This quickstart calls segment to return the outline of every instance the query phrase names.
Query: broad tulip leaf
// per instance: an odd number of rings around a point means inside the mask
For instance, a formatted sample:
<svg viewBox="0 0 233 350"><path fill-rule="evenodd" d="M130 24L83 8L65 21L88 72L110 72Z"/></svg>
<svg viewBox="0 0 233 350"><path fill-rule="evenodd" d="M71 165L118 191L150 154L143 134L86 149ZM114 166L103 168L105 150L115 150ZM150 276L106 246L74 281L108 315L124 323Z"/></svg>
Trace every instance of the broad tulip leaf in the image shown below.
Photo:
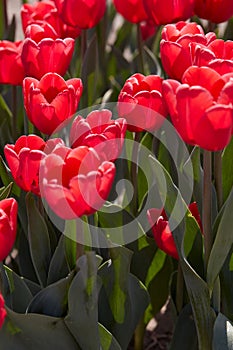
<svg viewBox="0 0 233 350"><path fill-rule="evenodd" d="M148 304L148 294L145 288L138 279L129 272L132 253L127 249L123 247L110 248L111 260L104 263L99 270L99 274L103 282L103 285L100 293L99 302L99 314L100 322L112 333L119 343L122 349L126 349L132 337L134 330L141 319Z"/></svg>
<svg viewBox="0 0 233 350"><path fill-rule="evenodd" d="M28 306L33 297L32 294L29 289L23 278L19 276L7 266L4 266L5 273L1 268L0 277L0 279L5 282L3 283L4 297L8 306L16 312L21 313L25 313Z"/></svg>
<svg viewBox="0 0 233 350"><path fill-rule="evenodd" d="M223 199L225 202L232 189L233 185L233 177L228 175L233 173L233 159L232 155L233 151L233 137L231 141L229 144L224 150L222 156L222 175L223 195Z"/></svg>
<svg viewBox="0 0 233 350"><path fill-rule="evenodd" d="M97 276L98 265L99 261L93 252L87 252L86 254L80 257L77 263L79 270L73 280L68 293L68 314L65 319L66 325L73 336L80 345L82 349L86 349L95 350L100 348L100 340L98 326L98 297L100 285L100 280Z"/></svg>
<svg viewBox="0 0 233 350"><path fill-rule="evenodd" d="M56 249L52 257L49 268L48 274L48 278L47 283L48 285L57 281L67 276L69 272L69 268L66 257L65 250L65 242L68 238L66 237L62 234L60 238Z"/></svg>
<svg viewBox="0 0 233 350"><path fill-rule="evenodd" d="M213 350L228 350L233 349L233 323L224 315L220 313L219 313L216 319L214 326L213 346Z"/></svg>
<svg viewBox="0 0 233 350"><path fill-rule="evenodd" d="M36 206L35 201L29 192L26 197L26 203L28 219L28 234L30 250L31 256L38 280L41 286L45 286L47 282L47 276L51 255L49 235L47 227L45 222L39 211Z"/></svg>
<svg viewBox="0 0 233 350"><path fill-rule="evenodd" d="M164 176L167 184L167 193L160 193L162 198L165 200L165 210L172 214L169 219L169 223L171 227L174 227L172 231L175 242L179 253L180 261L188 294L192 308L196 326L198 338L199 349L211 349L212 333L214 318L214 313L210 306L210 301L209 290L206 283L201 278L191 266L186 259L184 251L184 238L186 233L185 224L185 217L187 214L187 205L185 204L178 188L174 185L170 176L166 170L155 158L151 158L151 163L154 170L154 174L160 190L161 186L161 176ZM188 230L192 229L189 224Z"/></svg>
<svg viewBox="0 0 233 350"><path fill-rule="evenodd" d="M194 319L193 318L192 309L190 304L187 304L181 311L176 321L175 329L170 347L170 350L198 350L198 346L197 337Z"/></svg>
<svg viewBox="0 0 233 350"><path fill-rule="evenodd" d="M34 313L43 314L49 316L58 317L62 317L66 314L67 308L67 297L69 288L73 278L73 273L66 278L64 278L55 283L51 284L47 287L41 290L31 301L29 307L28 305L27 313Z"/></svg>
<svg viewBox="0 0 233 350"><path fill-rule="evenodd" d="M63 320L64 319L35 314L18 314L7 308L7 317L2 329L0 331L0 348L7 350L11 350L15 349L20 350L42 350L40 349L49 350L53 349L66 350L81 350L81 349L65 325Z"/></svg>
<svg viewBox="0 0 233 350"><path fill-rule="evenodd" d="M7 184L7 186L0 189L0 200L2 200L9 197L11 193L13 184L13 182L11 182L11 184L10 182L8 186Z"/></svg>
<svg viewBox="0 0 233 350"><path fill-rule="evenodd" d="M230 251L233 241L232 229L233 221L232 213L233 211L233 188L227 200L221 219L215 239L211 252L208 265L207 272L207 281L211 291L213 290L214 283Z"/></svg>
<svg viewBox="0 0 233 350"><path fill-rule="evenodd" d="M99 323L99 333L101 345L101 349L104 350L121 350L121 348L117 341L116 340L113 336L103 325Z"/></svg>

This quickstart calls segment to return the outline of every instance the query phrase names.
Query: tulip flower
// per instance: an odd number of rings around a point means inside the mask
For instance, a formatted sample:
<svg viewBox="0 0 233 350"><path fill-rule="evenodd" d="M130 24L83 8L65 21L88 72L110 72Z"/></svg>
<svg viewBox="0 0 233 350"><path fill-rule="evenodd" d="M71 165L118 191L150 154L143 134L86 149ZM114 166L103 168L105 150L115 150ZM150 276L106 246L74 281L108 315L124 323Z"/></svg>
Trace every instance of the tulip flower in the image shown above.
<svg viewBox="0 0 233 350"><path fill-rule="evenodd" d="M24 73L24 69L21 58L22 48L22 41L12 42L5 40L0 41L0 83L2 84L21 85L25 75Z"/></svg>
<svg viewBox="0 0 233 350"><path fill-rule="evenodd" d="M61 18L68 26L78 27L82 29L87 29L96 26L103 16L105 12L106 8L106 0L100 0L96 1L90 0L54 0Z"/></svg>
<svg viewBox="0 0 233 350"><path fill-rule="evenodd" d="M2 328L5 318L7 314L5 309L4 306L5 303L3 297L1 293L0 294L0 329Z"/></svg>
<svg viewBox="0 0 233 350"><path fill-rule="evenodd" d="M45 142L39 137L35 135L31 135L27 136L23 135L17 140L15 144L7 144L4 148L4 152L6 159L11 171L12 176L17 185L21 188L26 191L30 191L38 195L40 194L39 185L39 172L40 162L44 155L43 150L45 146Z"/></svg>
<svg viewBox="0 0 233 350"><path fill-rule="evenodd" d="M160 0L143 0L145 10L146 10L149 19L153 20L156 25L167 24L176 22L182 20L186 20L190 18L193 14L194 6L194 0L166 0L168 1Z"/></svg>
<svg viewBox="0 0 233 350"><path fill-rule="evenodd" d="M143 20L140 24L140 29L143 41L145 41L151 37L151 36L155 35L157 29L153 22L148 20L144 21Z"/></svg>
<svg viewBox="0 0 233 350"><path fill-rule="evenodd" d="M121 152L123 144L126 131L126 123L125 119L121 118L114 120L111 119L112 113L108 110L92 111L85 119L80 116L77 116L72 124L70 135L70 141L73 148L80 146L86 146L96 148L97 153L100 154L100 153L108 160L114 161L118 157Z"/></svg>
<svg viewBox="0 0 233 350"><path fill-rule="evenodd" d="M33 77L37 79L41 79L45 74L50 72L57 73L62 76L65 74L70 63L74 49L74 39L70 38L63 39L57 39L45 38L38 42L38 43L30 38L26 38L23 45L22 52L22 61L25 71L26 76Z"/></svg>
<svg viewBox="0 0 233 350"><path fill-rule="evenodd" d="M198 65L197 64L196 54L196 50L202 48L206 48L212 41L216 39L215 33L210 32L205 35L203 30L201 26L194 23L187 23L182 21L175 24L166 25L162 31L162 39L160 45L160 49L162 65L168 76L173 79L181 80L182 76L186 69L194 64Z"/></svg>
<svg viewBox="0 0 233 350"><path fill-rule="evenodd" d="M56 34L56 37L63 38L63 39L69 37L74 38L78 37L81 33L81 29L76 27L76 28L69 26L63 22L59 15L57 7L55 5L54 1L48 1L35 2L34 4L29 4L27 3L22 5L21 10L21 17L23 29L24 33L26 33L27 28L29 25L36 24L42 26L48 25Z"/></svg>
<svg viewBox="0 0 233 350"><path fill-rule="evenodd" d="M220 23L229 20L233 15L233 2L230 0L204 0L206 1L200 0L195 0L194 11L197 16L201 18L206 19L212 22L216 23Z"/></svg>
<svg viewBox="0 0 233 350"><path fill-rule="evenodd" d="M132 23L138 23L144 21L148 18L144 7L143 0L113 0L114 5L117 11L118 12L128 21Z"/></svg>
<svg viewBox="0 0 233 350"><path fill-rule="evenodd" d="M165 211L159 209L153 208L147 211L147 216L150 224L152 228L153 235L158 248L165 252L167 254L178 260L179 257L174 239L172 233L170 229L168 220ZM196 220L201 230L202 230L202 226L199 212L197 206L196 202L194 202L189 205L189 209L192 215Z"/></svg>
<svg viewBox="0 0 233 350"><path fill-rule="evenodd" d="M207 150L213 151L222 150L230 141L233 130L233 73L229 73L222 76L214 70L208 67L200 67L194 66L187 69L183 75L181 83L175 80L167 80L163 82L163 92L171 117L173 124L184 141L192 145L197 145Z"/></svg>
<svg viewBox="0 0 233 350"><path fill-rule="evenodd" d="M63 121L67 120L76 112L83 88L81 79L75 78L65 81L61 76L56 73L47 73L42 77L40 81L36 79L28 77L24 79L23 84L24 104L28 118L41 132L50 135Z"/></svg>
<svg viewBox="0 0 233 350"><path fill-rule="evenodd" d="M8 255L12 249L13 246L16 238L17 224L17 219L18 205L15 199L13 198L8 198L0 201L0 261L3 261ZM1 327L1 310L0 312L0 329ZM1 298L0 300L0 311L1 309Z"/></svg>
<svg viewBox="0 0 233 350"><path fill-rule="evenodd" d="M118 97L118 112L120 117L126 118L127 122L127 127L129 131L138 132L144 130L150 131L158 129L162 124L167 113L166 107L162 95L162 78L156 75L145 76L139 73L136 73L127 79Z"/></svg>
<svg viewBox="0 0 233 350"><path fill-rule="evenodd" d="M100 209L107 198L111 188L115 174L115 168L114 163L102 160L94 149L86 146L82 146L72 149L61 145L43 159L41 163L40 175L41 183L41 193L53 211L59 216L64 219L74 219L83 215L89 215Z"/></svg>

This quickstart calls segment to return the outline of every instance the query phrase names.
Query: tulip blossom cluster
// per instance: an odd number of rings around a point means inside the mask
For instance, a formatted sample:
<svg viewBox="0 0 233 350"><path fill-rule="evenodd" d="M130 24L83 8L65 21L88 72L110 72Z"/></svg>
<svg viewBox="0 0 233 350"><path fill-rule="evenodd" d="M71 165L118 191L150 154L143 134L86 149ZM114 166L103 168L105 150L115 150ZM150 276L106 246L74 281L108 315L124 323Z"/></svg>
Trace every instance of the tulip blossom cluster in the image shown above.
<svg viewBox="0 0 233 350"><path fill-rule="evenodd" d="M78 216L87 215L91 214L100 208L108 197L114 179L115 171L115 166L113 162L120 154L122 149L126 130L126 120L122 118L111 120L111 112L107 110L101 111L94 111L89 114L86 119L79 116L72 122L70 133L70 141L71 147L66 146L61 138L51 139L46 142L43 139L36 135L21 136L14 144L7 144L4 149L6 159L16 184L25 191L30 191L37 195L44 197L55 213L65 219L72 219Z"/></svg>

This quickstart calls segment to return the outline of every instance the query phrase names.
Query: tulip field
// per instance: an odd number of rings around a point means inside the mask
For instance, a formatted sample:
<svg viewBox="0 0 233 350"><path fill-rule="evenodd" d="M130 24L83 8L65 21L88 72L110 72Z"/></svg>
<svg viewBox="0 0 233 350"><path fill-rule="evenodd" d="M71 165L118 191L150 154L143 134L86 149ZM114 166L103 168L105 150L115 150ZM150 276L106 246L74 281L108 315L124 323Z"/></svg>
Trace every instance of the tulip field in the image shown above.
<svg viewBox="0 0 233 350"><path fill-rule="evenodd" d="M197 350L233 350L233 42L233 0L220 0L18 0L19 9L13 8L12 0L1 0L0 5L0 350ZM162 326L162 335L156 332Z"/></svg>

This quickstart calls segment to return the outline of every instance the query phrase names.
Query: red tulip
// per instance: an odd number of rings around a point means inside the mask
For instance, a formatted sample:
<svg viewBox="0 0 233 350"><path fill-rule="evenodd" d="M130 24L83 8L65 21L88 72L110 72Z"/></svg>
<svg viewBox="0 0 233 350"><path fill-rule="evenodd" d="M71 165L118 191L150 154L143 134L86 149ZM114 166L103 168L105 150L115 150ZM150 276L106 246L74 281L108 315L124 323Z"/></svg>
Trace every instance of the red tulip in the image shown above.
<svg viewBox="0 0 233 350"><path fill-rule="evenodd" d="M39 137L35 135L31 135L27 136L23 135L16 141L15 145L11 144L7 144L4 148L4 151L6 159L11 171L11 173L17 185L26 191L30 191L38 195L40 194L39 185L39 170L40 162L44 155L43 151L45 146L45 142Z"/></svg>
<svg viewBox="0 0 233 350"><path fill-rule="evenodd" d="M163 92L171 117L173 123L175 127L184 141L192 145L197 145L205 149L212 151L222 150L230 141L233 130L233 73L222 76L214 70L208 67L198 67L194 66L187 69L182 78L182 84L175 80L168 80L163 82Z"/></svg>
<svg viewBox="0 0 233 350"><path fill-rule="evenodd" d="M145 10L143 2L143 0L113 0L113 2L117 11L128 21L132 23L138 23L147 19L148 17Z"/></svg>
<svg viewBox="0 0 233 350"><path fill-rule="evenodd" d="M166 0L168 1L160 0L143 0L145 9L148 15L149 19L153 20L156 25L166 24L189 19L193 15L194 5L194 0Z"/></svg>
<svg viewBox="0 0 233 350"><path fill-rule="evenodd" d="M5 302L4 301L2 294L0 292L0 330L3 325L5 318L7 314L6 311L4 307Z"/></svg>
<svg viewBox="0 0 233 350"><path fill-rule="evenodd" d="M229 20L233 15L233 4L232 0L204 0L206 1L200 0L195 0L194 12L198 17L209 20L210 21L216 23L220 23Z"/></svg>
<svg viewBox="0 0 233 350"><path fill-rule="evenodd" d="M64 219L73 219L85 215L91 214L100 209L107 198L112 185L115 173L115 167L113 163L101 160L95 150L86 146L81 146L74 149L71 149L61 145L42 160L40 174L42 195L46 200L53 211L59 216Z"/></svg>
<svg viewBox="0 0 233 350"><path fill-rule="evenodd" d="M179 257L174 239L172 233L170 229L168 220L165 211L154 208L147 211L147 216L150 224L152 228L153 235L158 248L162 250L167 254L178 260ZM197 206L196 202L194 202L189 205L189 209L192 215L196 220L199 226L202 231L202 226L199 212Z"/></svg>
<svg viewBox="0 0 233 350"><path fill-rule="evenodd" d="M124 140L126 129L126 123L125 119L121 118L114 120L111 119L112 113L108 110L92 111L85 119L80 116L76 117L76 118L72 124L70 135L70 141L73 148L80 146L86 146L96 148L97 153L103 155L107 161L108 160L114 161L118 157L121 152Z"/></svg>
<svg viewBox="0 0 233 350"><path fill-rule="evenodd" d="M77 27L83 29L87 29L96 26L103 16L105 12L106 8L106 0L100 0L96 1L90 0L54 0L57 7L59 13L63 21L70 26Z"/></svg>
<svg viewBox="0 0 233 350"><path fill-rule="evenodd" d="M0 41L0 83L2 84L21 85L24 78L24 69L22 63L21 57L22 49L22 41L12 42L5 40Z"/></svg>
<svg viewBox="0 0 233 350"><path fill-rule="evenodd" d="M23 30L26 34L26 30L29 25L36 24L42 26L48 25L56 33L56 37L63 38L71 37L74 38L78 37L81 33L81 29L76 27L76 28L72 27L72 28L68 26L63 22L58 13L57 7L55 5L54 1L46 1L36 2L33 4L26 4L22 5L21 10L21 15ZM47 36L50 37L52 36Z"/></svg>
<svg viewBox="0 0 233 350"><path fill-rule="evenodd" d="M166 109L162 94L162 78L156 75L145 76L139 73L137 73L127 79L118 97L118 112L120 117L125 117L127 121L127 126L128 130L137 132L145 129L149 131L158 129L162 124L166 115Z"/></svg>
<svg viewBox="0 0 233 350"><path fill-rule="evenodd" d="M76 112L83 88L81 79L75 78L66 81L56 73L48 73L42 77L40 81L29 77L24 79L23 84L24 104L29 120L42 132L51 135L63 121L67 120Z"/></svg>
<svg viewBox="0 0 233 350"><path fill-rule="evenodd" d="M8 198L0 201L0 261L3 261L8 255L12 249L13 246L15 241L16 236L17 224L17 219L18 205L15 199L13 198ZM1 327L1 311L0 312L0 329ZM0 310L1 310L1 299L0 300Z"/></svg>
<svg viewBox="0 0 233 350"><path fill-rule="evenodd" d="M63 39L58 39L54 40L50 38L46 39L43 39L38 43L28 37L24 42L22 52L22 61L25 68L26 76L30 76L37 79L41 79L43 75L50 72L57 73L62 76L65 74L70 63L74 49L74 39L70 38Z"/></svg>
<svg viewBox="0 0 233 350"><path fill-rule="evenodd" d="M151 36L155 35L157 29L153 22L152 22L148 20L140 23L140 27L142 38L145 41L151 37Z"/></svg>
<svg viewBox="0 0 233 350"><path fill-rule="evenodd" d="M194 23L178 22L178 23L165 26L162 31L162 39L160 45L161 60L164 69L170 78L181 80L182 76L186 69L194 64L198 64L196 57L196 50L199 50L201 48L206 48L212 41L216 39L215 33L210 32L205 35L202 27Z"/></svg>

